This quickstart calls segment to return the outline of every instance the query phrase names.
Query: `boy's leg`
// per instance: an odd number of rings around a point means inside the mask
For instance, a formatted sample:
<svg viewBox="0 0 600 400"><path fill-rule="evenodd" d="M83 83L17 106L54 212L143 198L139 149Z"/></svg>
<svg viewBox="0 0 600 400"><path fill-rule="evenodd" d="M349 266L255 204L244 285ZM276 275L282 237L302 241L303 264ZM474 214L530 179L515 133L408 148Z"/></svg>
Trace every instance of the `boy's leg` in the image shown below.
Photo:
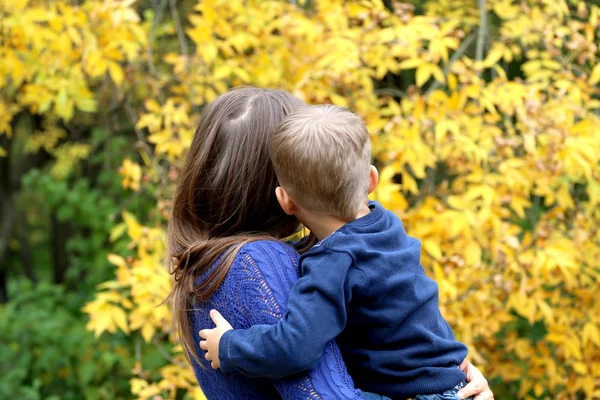
<svg viewBox="0 0 600 400"><path fill-rule="evenodd" d="M450 390L444 392L440 394L424 395L420 395L416 396L413 400L460 400L458 396L457 397L457 392L462 388L466 386L466 382L462 382L454 388ZM473 398L471 397L464 400L470 400Z"/></svg>
<svg viewBox="0 0 600 400"><path fill-rule="evenodd" d="M420 395L416 396L413 400L459 400L458 396L457 396L456 392L452 391L446 391L446 392L439 394L424 395Z"/></svg>
<svg viewBox="0 0 600 400"><path fill-rule="evenodd" d="M371 400L392 400L388 398L388 397L373 393L365 392L363 390L362 395L362 396L364 399Z"/></svg>

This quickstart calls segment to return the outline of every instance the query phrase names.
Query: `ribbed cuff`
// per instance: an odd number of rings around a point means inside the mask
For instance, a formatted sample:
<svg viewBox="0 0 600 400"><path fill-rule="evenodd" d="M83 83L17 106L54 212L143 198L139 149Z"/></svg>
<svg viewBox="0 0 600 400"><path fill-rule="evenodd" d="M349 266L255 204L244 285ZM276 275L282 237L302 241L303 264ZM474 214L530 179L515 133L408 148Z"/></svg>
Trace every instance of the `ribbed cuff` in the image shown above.
<svg viewBox="0 0 600 400"><path fill-rule="evenodd" d="M219 345L219 352L220 368L222 373L226 375L230 375L236 372L233 364L230 360L230 351L229 353L231 335L233 332L233 330L227 330L223 335L220 340Z"/></svg>

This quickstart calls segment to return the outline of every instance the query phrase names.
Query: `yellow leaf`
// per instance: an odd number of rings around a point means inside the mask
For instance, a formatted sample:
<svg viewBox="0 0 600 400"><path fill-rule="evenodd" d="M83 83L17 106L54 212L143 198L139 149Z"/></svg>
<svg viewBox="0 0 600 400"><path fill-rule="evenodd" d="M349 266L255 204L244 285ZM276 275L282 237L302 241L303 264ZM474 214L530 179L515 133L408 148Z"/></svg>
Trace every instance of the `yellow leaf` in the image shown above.
<svg viewBox="0 0 600 400"><path fill-rule="evenodd" d="M115 306L113 307L112 308L112 317L117 327L122 331L127 334L129 333L129 328L127 324L127 317L123 309L119 307Z"/></svg>
<svg viewBox="0 0 600 400"><path fill-rule="evenodd" d="M553 313L551 308L546 301L542 300L541 299L538 303L539 310L540 310L547 322L553 323L554 319Z"/></svg>
<svg viewBox="0 0 600 400"><path fill-rule="evenodd" d="M435 79L441 83L445 83L445 77L442 70L438 65L432 64L431 65L432 73Z"/></svg>
<svg viewBox="0 0 600 400"><path fill-rule="evenodd" d="M566 358L567 357L573 357L576 361L582 360L582 354L579 341L576 336L571 336L564 342Z"/></svg>
<svg viewBox="0 0 600 400"><path fill-rule="evenodd" d="M419 58L413 58L402 61L398 66L402 71L404 69L413 69L418 67L424 64L423 60Z"/></svg>
<svg viewBox="0 0 600 400"><path fill-rule="evenodd" d="M572 365L574 370L578 373L583 375L588 373L587 365L582 362L574 362Z"/></svg>
<svg viewBox="0 0 600 400"><path fill-rule="evenodd" d="M402 184L403 190L411 193L416 194L418 193L418 187L417 183L413 177L408 173L404 172L400 175L402 175Z"/></svg>
<svg viewBox="0 0 600 400"><path fill-rule="evenodd" d="M115 62L111 62L108 66L109 70L109 73L112 79L117 85L121 85L124 79L124 73L120 66L116 63Z"/></svg>
<svg viewBox="0 0 600 400"><path fill-rule="evenodd" d="M427 239L423 241L423 246L426 252L432 257L437 260L439 260L443 257L441 249L437 242L431 239Z"/></svg>
<svg viewBox="0 0 600 400"><path fill-rule="evenodd" d="M594 343L596 346L600 347L600 331L598 327L589 321L585 326L583 330L583 341L584 345L585 345L590 342Z"/></svg>
<svg viewBox="0 0 600 400"><path fill-rule="evenodd" d="M557 199L560 206L566 209L571 209L575 207L575 204L571 196L569 189L569 185L567 184L562 184L557 194Z"/></svg>
<svg viewBox="0 0 600 400"><path fill-rule="evenodd" d="M154 336L155 330L154 326L150 323L148 322L143 325L141 330L141 334L145 342L150 342Z"/></svg>
<svg viewBox="0 0 600 400"><path fill-rule="evenodd" d="M451 91L455 91L458 85L458 81L456 75L452 73L449 73L448 76L448 87Z"/></svg>
<svg viewBox="0 0 600 400"><path fill-rule="evenodd" d="M67 91L65 87L64 87L59 90L58 94L55 99L54 108L57 115L62 118L66 121L69 121L73 117L74 111L74 104L72 99L68 97Z"/></svg>
<svg viewBox="0 0 600 400"><path fill-rule="evenodd" d="M159 104L153 99L147 98L144 102L144 104L147 110L151 112L156 114L160 114L161 112L161 108Z"/></svg>
<svg viewBox="0 0 600 400"><path fill-rule="evenodd" d="M534 384L534 388L533 388L535 396L539 398L541 396L545 389L544 385L538 382Z"/></svg>
<svg viewBox="0 0 600 400"><path fill-rule="evenodd" d="M495 45L489 52L483 62L483 66L484 68L488 68L492 66L498 62L503 57L504 49L501 45Z"/></svg>
<svg viewBox="0 0 600 400"><path fill-rule="evenodd" d="M456 122L452 120L442 120L436 124L435 129L435 135L436 143L442 142L446 136L447 132L449 131L456 137L460 132L460 128Z"/></svg>
<svg viewBox="0 0 600 400"><path fill-rule="evenodd" d="M142 232L142 227L137 221L135 217L130 213L126 211L122 211L122 216L127 227L127 231L129 236L133 241L137 241L141 238Z"/></svg>
<svg viewBox="0 0 600 400"><path fill-rule="evenodd" d="M600 83L600 63L593 68L589 78L588 83L591 85L596 85L599 81Z"/></svg>
<svg viewBox="0 0 600 400"><path fill-rule="evenodd" d="M594 29L598 27L598 23L600 14L600 8L596 5L592 5L589 20L590 26Z"/></svg>
<svg viewBox="0 0 600 400"><path fill-rule="evenodd" d="M110 232L109 239L111 243L116 241L118 239L124 234L127 229L127 225L124 223L119 223L112 228Z"/></svg>
<svg viewBox="0 0 600 400"><path fill-rule="evenodd" d="M531 204L530 200L520 196L516 195L512 197L510 204L511 207L520 218L524 218L525 216L525 209L530 206L531 206Z"/></svg>
<svg viewBox="0 0 600 400"><path fill-rule="evenodd" d="M499 66L497 65L493 65L492 67L494 70L503 81L508 80L507 74L505 70Z"/></svg>
<svg viewBox="0 0 600 400"><path fill-rule="evenodd" d="M416 82L417 86L422 87L430 78L432 74L433 70L433 69L430 64L422 64L417 68L416 73Z"/></svg>
<svg viewBox="0 0 600 400"><path fill-rule="evenodd" d="M97 104L96 100L92 98L78 97L75 100L76 105L79 110L90 113L95 112L97 108Z"/></svg>
<svg viewBox="0 0 600 400"><path fill-rule="evenodd" d="M123 286L119 283L115 281L107 281L98 285L97 284L97 289L101 290L108 289L118 289L122 287Z"/></svg>
<svg viewBox="0 0 600 400"><path fill-rule="evenodd" d="M109 262L114 265L120 267L124 267L126 266L126 262L124 258L120 256L115 254L109 253L107 256Z"/></svg>
<svg viewBox="0 0 600 400"><path fill-rule="evenodd" d="M468 266L477 266L481 263L482 251L481 246L477 242L471 241L467 246L465 250L465 260Z"/></svg>
<svg viewBox="0 0 600 400"><path fill-rule="evenodd" d="M589 201L592 206L596 206L600 204L600 186L597 182L591 181L589 183L588 181L588 186L587 190L589 198Z"/></svg>
<svg viewBox="0 0 600 400"><path fill-rule="evenodd" d="M199 387L193 387L192 390L192 396L193 400L207 400L207 398Z"/></svg>

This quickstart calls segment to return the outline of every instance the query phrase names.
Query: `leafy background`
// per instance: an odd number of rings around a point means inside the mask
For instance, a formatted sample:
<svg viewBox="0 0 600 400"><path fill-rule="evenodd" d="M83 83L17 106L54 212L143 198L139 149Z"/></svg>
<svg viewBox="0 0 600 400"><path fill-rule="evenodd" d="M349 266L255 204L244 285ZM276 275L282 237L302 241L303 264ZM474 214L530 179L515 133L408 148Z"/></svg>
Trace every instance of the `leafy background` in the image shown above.
<svg viewBox="0 0 600 400"><path fill-rule="evenodd" d="M364 119L372 135L374 157L382 178L374 197L402 217L410 234L423 240L423 266L440 284L441 308L460 339L470 346L470 358L486 373L498 399L600 399L600 205L599 32L600 2L576 0L259 1L255 0L7 0L0 2L0 364L0 397L26 399L200 399L204 398L173 337L169 310L161 304L170 291L172 281L163 267L165 228L174 182L203 105L238 84L284 88L310 103L332 103L352 108Z"/></svg>

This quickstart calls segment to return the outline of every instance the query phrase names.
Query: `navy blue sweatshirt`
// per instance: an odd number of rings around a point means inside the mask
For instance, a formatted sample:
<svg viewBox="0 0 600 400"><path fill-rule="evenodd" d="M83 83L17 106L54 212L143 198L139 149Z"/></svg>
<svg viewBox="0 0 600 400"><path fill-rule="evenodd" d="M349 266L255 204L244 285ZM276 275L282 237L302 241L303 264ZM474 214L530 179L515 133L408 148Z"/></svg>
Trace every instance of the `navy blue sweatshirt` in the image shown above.
<svg viewBox="0 0 600 400"><path fill-rule="evenodd" d="M369 202L371 213L348 223L316 245L301 257L301 277L295 284L289 297L288 311L278 325L254 325L250 329L229 331L220 339L219 352L222 372L226 374L239 373L251 377L279 378L311 369L317 364L327 343L335 337L350 374L359 388L398 399L424 394L441 393L454 387L465 379L465 374L457 368L467 355L467 346L456 341L451 329L440 313L438 305L438 288L436 282L427 277L420 263L420 241L407 235L399 218L376 202Z"/></svg>

